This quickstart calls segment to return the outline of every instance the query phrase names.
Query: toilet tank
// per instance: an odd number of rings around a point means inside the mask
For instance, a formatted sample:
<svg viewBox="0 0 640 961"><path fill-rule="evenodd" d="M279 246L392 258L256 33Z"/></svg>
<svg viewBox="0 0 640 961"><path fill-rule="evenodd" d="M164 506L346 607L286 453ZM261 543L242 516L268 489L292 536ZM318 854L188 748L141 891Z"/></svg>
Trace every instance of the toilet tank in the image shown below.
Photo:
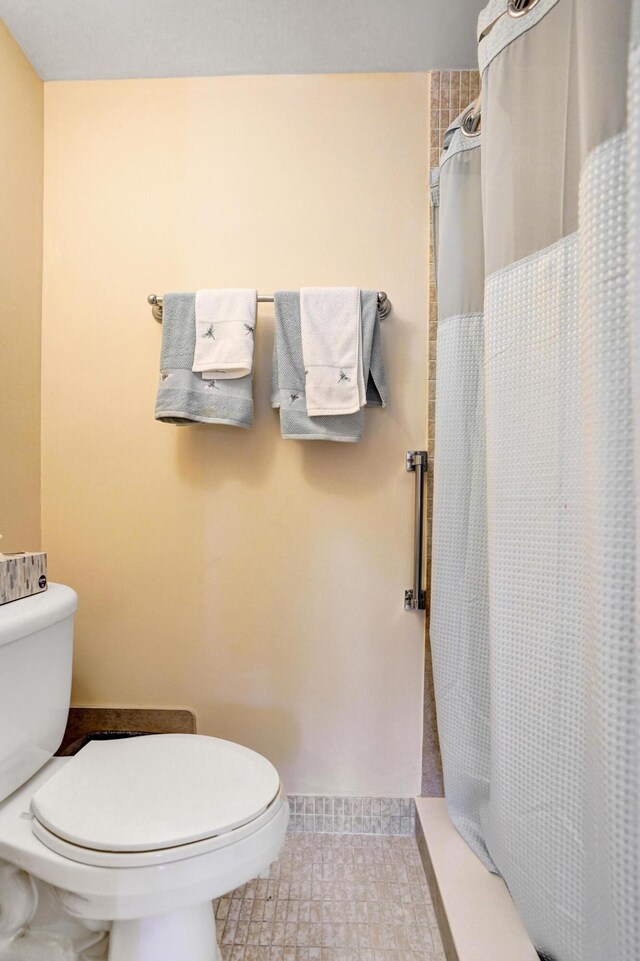
<svg viewBox="0 0 640 961"><path fill-rule="evenodd" d="M25 782L55 754L63 738L69 709L72 669L73 617L77 607L77 595L70 587L50 583L47 591L0 606L0 802Z"/></svg>

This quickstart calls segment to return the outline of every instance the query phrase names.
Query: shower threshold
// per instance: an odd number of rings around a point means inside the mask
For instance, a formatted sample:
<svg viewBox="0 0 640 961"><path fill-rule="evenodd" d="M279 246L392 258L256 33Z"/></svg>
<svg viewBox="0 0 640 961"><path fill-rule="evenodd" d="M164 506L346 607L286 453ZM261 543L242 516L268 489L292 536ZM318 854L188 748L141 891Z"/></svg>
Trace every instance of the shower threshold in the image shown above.
<svg viewBox="0 0 640 961"><path fill-rule="evenodd" d="M447 961L539 961L539 957L522 924L506 886L501 878L490 873L457 832L450 821L444 798L416 798L416 836L441 934Z"/></svg>

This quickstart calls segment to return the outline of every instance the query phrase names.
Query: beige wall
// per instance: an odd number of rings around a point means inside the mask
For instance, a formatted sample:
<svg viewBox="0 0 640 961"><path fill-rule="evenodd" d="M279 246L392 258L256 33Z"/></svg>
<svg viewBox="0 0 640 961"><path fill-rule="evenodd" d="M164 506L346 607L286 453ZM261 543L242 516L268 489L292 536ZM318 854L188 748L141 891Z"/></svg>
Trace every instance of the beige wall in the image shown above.
<svg viewBox="0 0 640 961"><path fill-rule="evenodd" d="M79 590L74 697L76 704L192 707L201 732L236 739L265 753L276 763L290 792L411 795L420 788L423 672L423 615L402 611L403 590L410 584L413 477L404 471L404 450L426 444L428 79L426 75L386 74L60 83L46 85L43 377L43 533L53 576ZM368 412L366 438L359 446L283 441L268 401L274 308L259 307L255 388L256 420L252 433L224 427L178 428L153 422L161 331L152 319L145 297L152 291L255 285L264 292L310 284L348 284L387 289L396 309L383 331L391 396L388 410Z"/></svg>
<svg viewBox="0 0 640 961"><path fill-rule="evenodd" d="M42 262L43 120L43 85L4 25L0 20L0 513L0 551L34 550L40 547L40 341Z"/></svg>

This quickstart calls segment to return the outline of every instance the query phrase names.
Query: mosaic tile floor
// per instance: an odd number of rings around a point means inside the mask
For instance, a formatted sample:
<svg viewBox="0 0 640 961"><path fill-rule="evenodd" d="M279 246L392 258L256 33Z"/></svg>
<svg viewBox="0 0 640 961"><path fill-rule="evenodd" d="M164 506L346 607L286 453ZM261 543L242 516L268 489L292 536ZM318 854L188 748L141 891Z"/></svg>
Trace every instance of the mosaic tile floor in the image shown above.
<svg viewBox="0 0 640 961"><path fill-rule="evenodd" d="M280 859L271 869L269 880L255 880L214 903L223 961L444 961L444 954L416 842L412 837L289 833Z"/></svg>

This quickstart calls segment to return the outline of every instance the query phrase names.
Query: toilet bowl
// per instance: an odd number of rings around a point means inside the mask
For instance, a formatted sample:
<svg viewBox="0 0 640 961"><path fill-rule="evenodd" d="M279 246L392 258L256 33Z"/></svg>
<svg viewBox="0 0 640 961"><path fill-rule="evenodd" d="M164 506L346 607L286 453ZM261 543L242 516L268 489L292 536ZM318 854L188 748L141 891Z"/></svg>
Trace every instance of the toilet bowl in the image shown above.
<svg viewBox="0 0 640 961"><path fill-rule="evenodd" d="M7 875L17 886L21 875L54 887L61 912L91 932L110 926L109 961L211 961L219 956L211 901L265 872L280 853L288 823L288 803L275 768L261 755L229 741L196 735L153 735L117 741L92 741L72 758L51 757L65 730L58 718L58 733L51 734L55 695L46 698L47 684L34 684L44 698L39 717L49 719L45 725L27 716L14 698L14 714L9 720L0 708L0 806L0 860L20 870ZM44 661L56 655L66 663L76 594L60 585L51 585L48 612L40 602L31 620L37 631L25 631L15 609L8 620L0 607L0 705L10 672L17 684L44 666L33 657L38 652ZM25 930L29 927L30 907L21 887ZM12 898L11 890L0 890L0 907ZM21 657L20 648L30 647L29 658ZM47 593L12 605L41 600ZM3 784L15 786L11 792L2 791ZM57 663L57 680L65 674Z"/></svg>

